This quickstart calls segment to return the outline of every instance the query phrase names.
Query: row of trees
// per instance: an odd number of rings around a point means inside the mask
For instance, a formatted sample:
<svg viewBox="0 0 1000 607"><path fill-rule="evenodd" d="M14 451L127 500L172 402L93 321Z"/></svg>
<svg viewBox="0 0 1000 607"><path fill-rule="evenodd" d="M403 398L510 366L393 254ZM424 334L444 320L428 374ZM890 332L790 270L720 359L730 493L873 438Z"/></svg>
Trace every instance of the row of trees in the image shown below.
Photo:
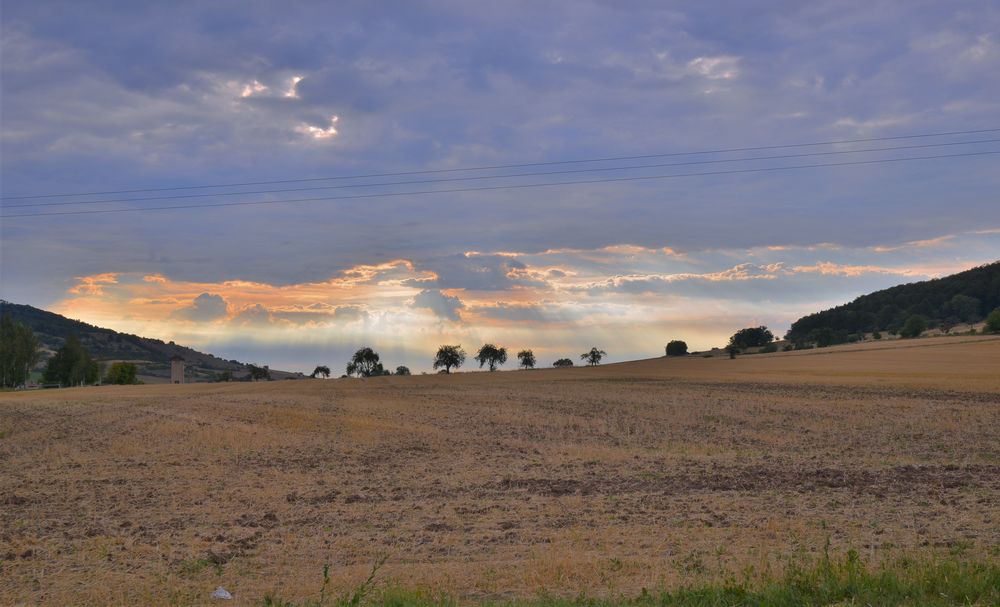
<svg viewBox="0 0 1000 607"><path fill-rule="evenodd" d="M346 365L346 376L370 377L388 375L411 375L410 369L403 365L396 367L395 374L384 368L379 354L370 347L365 347L356 351ZM441 345L435 355L432 367L442 373L448 374L466 364L467 352L459 345ZM487 367L491 373L508 362L508 349L488 342L480 348L473 359L479 363L479 368ZM534 369L537 364L537 358L531 349L523 349L516 354L520 367L524 369ZM579 357L589 365L598 365L608 353L595 347ZM310 377L329 377L331 373L329 367L321 365L316 367ZM553 367L566 367L573 366L573 361L567 358L554 361Z"/></svg>
<svg viewBox="0 0 1000 607"><path fill-rule="evenodd" d="M0 320L0 388L17 388L27 384L31 371L39 362L41 354L40 344L30 327L5 315ZM76 336L70 336L66 341L47 362L42 378L43 382L63 386L76 386L96 383L100 376L100 366ZM139 384L136 364L116 361L108 369L104 381L113 384Z"/></svg>
<svg viewBox="0 0 1000 607"><path fill-rule="evenodd" d="M43 376L43 382L50 384L57 384L64 387L96 384L100 376L100 365L74 335L70 336L62 347L48 360ZM114 362L108 367L103 379L104 383L122 385L143 383L138 379L138 368L136 364L128 362Z"/></svg>
<svg viewBox="0 0 1000 607"><path fill-rule="evenodd" d="M732 359L737 354L749 348L760 348L759 352L773 352L777 349L774 343L774 334L765 326L740 329L730 339L725 349ZM858 337L843 334L843 330L837 331L828 327L821 327L811 330L803 340L785 345L786 349L809 347L825 347L850 341L858 341ZM897 332L901 338L917 338L932 326L932 321L923 315L915 314L906 318ZM985 319L983 332L990 334L1000 333L1000 306L990 312ZM667 347L667 356L686 354L687 348L686 343L679 341L671 341ZM882 339L881 332L875 330L871 336L877 340Z"/></svg>
<svg viewBox="0 0 1000 607"><path fill-rule="evenodd" d="M346 376L370 377L388 375L394 375L390 370L384 368L380 360L380 355L368 346L356 351L346 366ZM329 368L325 366L318 366L310 377L316 377L320 375L326 377L330 376ZM411 373L408 367L401 365L396 367L395 375L410 375Z"/></svg>
<svg viewBox="0 0 1000 607"><path fill-rule="evenodd" d="M786 339L790 338L796 348L816 346L823 347L862 340L865 332L851 333L846 329L837 329L827 326L822 326L811 330L802 337L790 332L786 335ZM919 336L929 329L939 329L944 333L949 333L959 323L952 320L943 320L930 318L922 314L913 314L906 317L900 325L892 324L886 332L891 335L898 335L903 338L914 338ZM961 321L971 323L984 320L983 333L1000 333L1000 308L996 308L983 318L978 316L967 316ZM871 332L874 339L878 340L882 339L882 332L876 329Z"/></svg>
<svg viewBox="0 0 1000 607"><path fill-rule="evenodd" d="M765 350L769 347L773 347L774 335L766 326L760 326L741 329L731 336L725 349L733 359L737 353L749 348L761 348ZM666 356L684 356L688 354L688 347L685 341L673 340L666 345Z"/></svg>
<svg viewBox="0 0 1000 607"><path fill-rule="evenodd" d="M259 366L252 364L247 364L248 369L251 381L270 381L271 377L269 368L267 365Z"/></svg>
<svg viewBox="0 0 1000 607"><path fill-rule="evenodd" d="M97 383L100 373L98 362L94 360L87 349L83 346L75 335L71 335L60 349L47 361L47 365L43 375L43 382L50 384L57 384L64 387L69 386L78 386Z"/></svg>
<svg viewBox="0 0 1000 607"><path fill-rule="evenodd" d="M446 373L450 373L453 368L457 369L463 365L467 355L461 345L443 345L437 351L433 364L434 370L441 369ZM482 345L474 358L479 364L479 368L486 366L491 372L508 362L507 348L490 343ZM537 364L537 358L531 349L523 349L516 354L521 369L534 369ZM580 358L589 365L598 365L608 353L593 346L590 351L581 354ZM572 360L565 358L553 362L553 367L564 367L573 366Z"/></svg>

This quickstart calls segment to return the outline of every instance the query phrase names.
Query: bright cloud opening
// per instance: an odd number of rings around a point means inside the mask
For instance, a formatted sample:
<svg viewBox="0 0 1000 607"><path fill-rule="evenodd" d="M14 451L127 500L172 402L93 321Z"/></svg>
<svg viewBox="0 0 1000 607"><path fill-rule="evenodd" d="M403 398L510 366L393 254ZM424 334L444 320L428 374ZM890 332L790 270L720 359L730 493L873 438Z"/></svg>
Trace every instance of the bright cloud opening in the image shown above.
<svg viewBox="0 0 1000 607"><path fill-rule="evenodd" d="M330 119L330 127L322 128L306 124L299 125L295 130L297 132L316 139L328 139L336 136L338 132L335 126L339 120L339 116L333 115Z"/></svg>
<svg viewBox="0 0 1000 607"><path fill-rule="evenodd" d="M290 87L283 95L287 98L298 98L297 87L298 83L304 78L301 76L297 75L292 77Z"/></svg>
<svg viewBox="0 0 1000 607"><path fill-rule="evenodd" d="M241 97L246 98L263 93L268 90L268 87L255 79L252 83L245 85L241 93Z"/></svg>
<svg viewBox="0 0 1000 607"><path fill-rule="evenodd" d="M690 72L701 76L711 80L727 80L735 78L739 75L738 63L740 58L731 56L718 56L716 57L698 57L688 62L687 66Z"/></svg>

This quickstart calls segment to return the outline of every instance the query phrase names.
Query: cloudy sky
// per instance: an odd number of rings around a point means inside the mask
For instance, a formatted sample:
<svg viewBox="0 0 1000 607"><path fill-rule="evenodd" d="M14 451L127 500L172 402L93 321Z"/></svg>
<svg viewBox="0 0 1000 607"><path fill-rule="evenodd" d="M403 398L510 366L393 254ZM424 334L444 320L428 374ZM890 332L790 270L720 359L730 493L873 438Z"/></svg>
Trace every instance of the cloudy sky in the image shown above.
<svg viewBox="0 0 1000 607"><path fill-rule="evenodd" d="M512 349L533 348L543 363L600 345L614 361L659 355L668 339L684 339L695 349L721 344L738 327L765 323L781 334L795 318L876 289L958 271L1000 258L1000 154L1000 109L1000 9L995 2L504 2L72 2L3 0L1 21L2 218L0 222L0 296L124 331L178 341L224 356L305 372L321 362L338 368L361 344L376 347L388 362L426 370L437 344L494 341ZM878 140L834 145L770 147L858 139ZM736 148L770 148L707 154L678 154ZM958 131L983 132L932 137L904 137ZM453 170L497 165L531 165L499 169ZM23 198L94 192L88 196Z"/></svg>

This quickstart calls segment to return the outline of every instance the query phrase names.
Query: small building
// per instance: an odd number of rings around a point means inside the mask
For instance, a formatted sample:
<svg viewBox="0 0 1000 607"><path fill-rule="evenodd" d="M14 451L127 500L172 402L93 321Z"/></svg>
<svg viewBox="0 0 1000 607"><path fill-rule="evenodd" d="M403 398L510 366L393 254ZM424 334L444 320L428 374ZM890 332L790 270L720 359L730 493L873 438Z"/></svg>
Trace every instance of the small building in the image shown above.
<svg viewBox="0 0 1000 607"><path fill-rule="evenodd" d="M171 365L170 380L172 384L184 384L185 359L178 355L176 355L171 358Z"/></svg>

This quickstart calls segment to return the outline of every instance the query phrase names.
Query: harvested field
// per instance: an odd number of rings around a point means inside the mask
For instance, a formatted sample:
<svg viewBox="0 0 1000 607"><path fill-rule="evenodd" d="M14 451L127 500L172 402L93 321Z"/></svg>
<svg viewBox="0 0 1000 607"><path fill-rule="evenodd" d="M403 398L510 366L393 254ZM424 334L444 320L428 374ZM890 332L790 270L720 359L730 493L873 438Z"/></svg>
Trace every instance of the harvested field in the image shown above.
<svg viewBox="0 0 1000 607"><path fill-rule="evenodd" d="M788 555L817 553L828 537L834 552L856 548L865 556L941 552L995 561L1000 551L1000 339L983 337L953 337L738 358L658 359L583 369L239 384L110 387L0 394L0 604L211 604L210 591L220 584L237 595L232 604L258 604L268 591L293 599L316 595L324 563L331 563L331 584L341 590L361 581L380 554L390 555L382 577L467 598L631 593L729 573L779 568Z"/></svg>

